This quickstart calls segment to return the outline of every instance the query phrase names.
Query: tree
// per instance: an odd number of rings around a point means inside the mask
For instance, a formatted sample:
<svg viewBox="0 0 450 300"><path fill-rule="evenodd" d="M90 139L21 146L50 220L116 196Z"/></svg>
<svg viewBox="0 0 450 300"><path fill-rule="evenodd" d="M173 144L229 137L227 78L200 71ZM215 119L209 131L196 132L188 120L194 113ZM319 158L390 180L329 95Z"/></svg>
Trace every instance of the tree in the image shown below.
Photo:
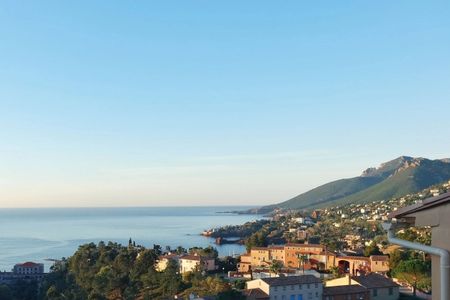
<svg viewBox="0 0 450 300"><path fill-rule="evenodd" d="M401 280L405 281L413 287L413 295L416 296L417 287L429 281L430 275L430 268L428 264L422 260L418 259L412 259L410 260L404 260L399 263L393 272L395 277Z"/></svg>
<svg viewBox="0 0 450 300"><path fill-rule="evenodd" d="M339 267L338 266L334 266L330 268L330 271L334 278L336 278L340 277Z"/></svg>
<svg viewBox="0 0 450 300"><path fill-rule="evenodd" d="M217 258L218 256L218 251L213 247L209 246L205 248L199 247L194 247L189 249L189 254L193 255L195 254L201 256L212 258Z"/></svg>
<svg viewBox="0 0 450 300"><path fill-rule="evenodd" d="M162 292L162 296L172 296L178 293L182 290L182 283L181 276L177 262L173 261L174 260L169 260L166 268L163 272L162 277L160 283L160 287Z"/></svg>
<svg viewBox="0 0 450 300"><path fill-rule="evenodd" d="M389 266L391 270L395 270L400 262L408 258L407 256L408 256L404 251L397 249L390 253L389 258Z"/></svg>
<svg viewBox="0 0 450 300"><path fill-rule="evenodd" d="M155 251L158 256L162 254L162 247L160 245L156 244L153 245L153 250Z"/></svg>
<svg viewBox="0 0 450 300"><path fill-rule="evenodd" d="M281 262L277 260L273 260L270 265L269 268L270 273L272 274L272 273L276 275L279 274L283 266Z"/></svg>
<svg viewBox="0 0 450 300"><path fill-rule="evenodd" d="M231 289L230 285L226 282L217 277L213 277L209 276L201 280L196 280L192 283L192 287L184 291L184 295L194 294L200 296L211 296L215 295L224 294L230 291ZM222 299L226 299L225 297Z"/></svg>
<svg viewBox="0 0 450 300"><path fill-rule="evenodd" d="M3 300L13 300L13 297L11 289L8 286L4 285L0 285L0 299Z"/></svg>
<svg viewBox="0 0 450 300"><path fill-rule="evenodd" d="M304 275L305 272L305 263L309 261L309 259L307 255L303 254L298 254L299 267L300 269L300 264L301 264L303 272Z"/></svg>
<svg viewBox="0 0 450 300"><path fill-rule="evenodd" d="M378 246L374 243L370 244L372 245L367 246L364 250L364 256L368 257L372 255L383 255L383 254L380 250Z"/></svg>
<svg viewBox="0 0 450 300"><path fill-rule="evenodd" d="M254 247L262 247L267 246L267 244L266 237L267 237L266 233L262 231L258 231L250 236L246 241L245 243L247 251L248 252Z"/></svg>

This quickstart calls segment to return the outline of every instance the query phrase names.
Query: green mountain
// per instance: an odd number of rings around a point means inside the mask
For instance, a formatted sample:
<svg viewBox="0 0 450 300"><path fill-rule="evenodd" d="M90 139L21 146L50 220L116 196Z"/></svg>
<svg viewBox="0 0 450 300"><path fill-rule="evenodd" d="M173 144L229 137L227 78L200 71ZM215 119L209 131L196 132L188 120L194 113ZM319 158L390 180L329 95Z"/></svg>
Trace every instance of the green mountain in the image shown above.
<svg viewBox="0 0 450 300"><path fill-rule="evenodd" d="M450 161L447 159L435 160L403 156L382 164L377 168L370 168L363 171L362 175L357 177L337 180L320 186L281 203L260 208L263 213L277 208L292 209L306 209L323 207L333 205L340 205L354 203L360 203L385 200L394 197L400 197L411 193L415 193L433 185L441 183L450 179Z"/></svg>

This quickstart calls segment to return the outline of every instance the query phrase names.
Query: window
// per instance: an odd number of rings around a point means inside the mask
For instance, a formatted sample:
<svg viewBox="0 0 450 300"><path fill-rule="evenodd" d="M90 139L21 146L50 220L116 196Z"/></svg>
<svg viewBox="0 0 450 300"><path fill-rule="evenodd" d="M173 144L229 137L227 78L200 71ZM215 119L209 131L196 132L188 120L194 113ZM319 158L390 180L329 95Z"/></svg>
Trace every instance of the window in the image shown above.
<svg viewBox="0 0 450 300"><path fill-rule="evenodd" d="M283 286L283 291L286 291L286 286Z"/></svg>
<svg viewBox="0 0 450 300"><path fill-rule="evenodd" d="M283 294L281 299L283 300L286 300L286 296L284 295Z"/></svg>
<svg viewBox="0 0 450 300"><path fill-rule="evenodd" d="M301 290L302 289L302 285L300 283L299 285L299 289Z"/></svg>
<svg viewBox="0 0 450 300"><path fill-rule="evenodd" d="M301 294L297 295L297 300L303 300L303 296L304 295Z"/></svg>
<svg viewBox="0 0 450 300"><path fill-rule="evenodd" d="M378 292L376 288L374 289L373 290L373 295L375 298L378 294Z"/></svg>
<svg viewBox="0 0 450 300"><path fill-rule="evenodd" d="M290 295L290 300L295 300L295 295Z"/></svg>
<svg viewBox="0 0 450 300"><path fill-rule="evenodd" d="M289 286L291 287L291 290L294 290L294 285ZM294 298L294 300L295 300L295 299Z"/></svg>
<svg viewBox="0 0 450 300"><path fill-rule="evenodd" d="M276 292L278 291L278 287L276 285L274 288L275 293Z"/></svg>
<svg viewBox="0 0 450 300"><path fill-rule="evenodd" d="M315 288L318 288L318 283L315 283Z"/></svg>
<svg viewBox="0 0 450 300"><path fill-rule="evenodd" d="M310 288L310 284L307 284L307 289L309 289Z"/></svg>
<svg viewBox="0 0 450 300"><path fill-rule="evenodd" d="M393 295L393 287L389 287L389 295Z"/></svg>

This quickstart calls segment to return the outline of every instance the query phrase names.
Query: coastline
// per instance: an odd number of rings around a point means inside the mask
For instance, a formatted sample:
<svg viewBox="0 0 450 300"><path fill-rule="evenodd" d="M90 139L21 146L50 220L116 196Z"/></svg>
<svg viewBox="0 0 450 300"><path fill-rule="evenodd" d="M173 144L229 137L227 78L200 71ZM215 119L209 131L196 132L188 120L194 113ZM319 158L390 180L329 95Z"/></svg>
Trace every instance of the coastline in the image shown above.
<svg viewBox="0 0 450 300"><path fill-rule="evenodd" d="M257 215L218 214L217 211L236 210L247 207L233 207L185 207L177 209L172 207L162 208L103 208L91 209L83 208L69 209L57 208L47 209L43 208L37 209L0 209L0 270L10 270L15 263L31 260L44 263L47 269L51 264L43 259L58 259L72 255L81 244L92 242L97 243L101 241L113 241L126 245L130 237L143 246L150 247L156 244L173 247L182 246L186 248L197 246L207 247L212 246L217 248L221 256L238 253L244 250L244 246L234 244L216 245L214 238L205 238L199 234L205 229L235 224L241 224L261 217Z"/></svg>

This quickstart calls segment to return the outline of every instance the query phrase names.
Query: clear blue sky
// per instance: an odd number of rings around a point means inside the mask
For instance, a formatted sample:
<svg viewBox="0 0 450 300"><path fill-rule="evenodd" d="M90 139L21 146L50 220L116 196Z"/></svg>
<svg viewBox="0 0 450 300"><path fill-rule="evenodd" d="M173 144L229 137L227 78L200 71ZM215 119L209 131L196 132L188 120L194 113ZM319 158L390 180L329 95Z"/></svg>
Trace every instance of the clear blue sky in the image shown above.
<svg viewBox="0 0 450 300"><path fill-rule="evenodd" d="M0 207L23 206L79 206L264 204L282 201L330 180L359 175L364 168L404 155L438 158L450 156L450 1L158 1L12 1L0 3Z"/></svg>

